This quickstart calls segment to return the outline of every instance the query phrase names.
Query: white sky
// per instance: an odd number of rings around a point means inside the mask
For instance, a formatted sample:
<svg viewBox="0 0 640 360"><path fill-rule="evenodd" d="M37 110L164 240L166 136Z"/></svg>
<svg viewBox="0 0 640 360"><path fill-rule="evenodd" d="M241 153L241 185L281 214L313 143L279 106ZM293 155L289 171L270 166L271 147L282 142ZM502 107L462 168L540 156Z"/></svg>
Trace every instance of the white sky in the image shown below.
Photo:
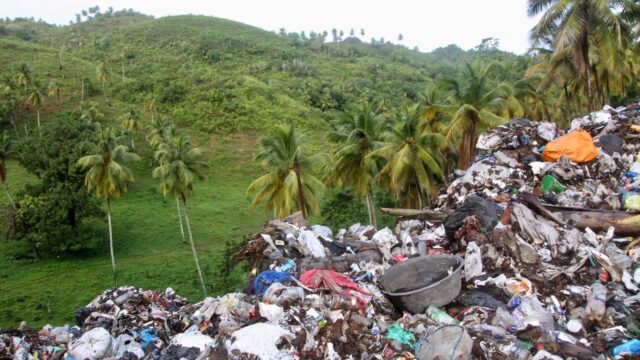
<svg viewBox="0 0 640 360"><path fill-rule="evenodd" d="M404 34L403 44L409 47L418 46L422 52L453 43L464 49L469 49L479 44L484 37L495 37L500 39L500 49L523 54L529 47L528 35L536 20L526 16L526 0L394 0L390 1L368 0L320 0L316 1L292 0L117 0L106 1L60 0L0 0L0 16L40 18L50 23L67 24L81 10L98 4L103 12L111 5L116 9L130 8L157 17L182 14L203 14L234 20L269 30L277 30L283 27L288 31L317 31L327 30L330 34L332 28L342 29L347 35L352 27L358 36L360 28L364 28L366 33L364 39L368 41L372 36L396 42L398 34Z"/></svg>

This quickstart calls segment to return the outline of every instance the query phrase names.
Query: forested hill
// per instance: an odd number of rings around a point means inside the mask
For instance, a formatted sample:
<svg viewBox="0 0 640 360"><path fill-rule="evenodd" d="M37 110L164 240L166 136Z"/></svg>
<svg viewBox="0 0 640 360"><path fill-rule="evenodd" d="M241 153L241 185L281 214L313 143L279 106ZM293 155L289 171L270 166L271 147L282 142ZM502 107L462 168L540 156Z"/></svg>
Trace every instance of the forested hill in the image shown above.
<svg viewBox="0 0 640 360"><path fill-rule="evenodd" d="M61 85L62 103L74 109L83 95L100 99L102 85L96 74L96 64L104 60L110 71L110 76L105 85L108 94L118 105L102 111L120 114L129 104L141 108L153 100L159 112L169 115L178 125L208 132L224 132L268 128L271 124L292 121L307 128L323 129L329 119L339 116L342 111L367 99L389 109L406 103L428 102L427 90L440 79L456 75L462 62L484 56L496 61L508 60L510 75L514 80L522 76L529 63L528 58L503 52L486 45L467 52L453 45L427 54L379 39L364 40L359 28L355 36L323 33L323 29L305 34L282 31L278 34L236 22L213 17L187 15L155 18L131 11L121 11L93 14L67 26L55 26L27 19L6 20L0 24L0 75L12 78L24 61L28 64L35 77L45 86L55 80ZM85 81L85 94L81 94L81 78Z"/></svg>

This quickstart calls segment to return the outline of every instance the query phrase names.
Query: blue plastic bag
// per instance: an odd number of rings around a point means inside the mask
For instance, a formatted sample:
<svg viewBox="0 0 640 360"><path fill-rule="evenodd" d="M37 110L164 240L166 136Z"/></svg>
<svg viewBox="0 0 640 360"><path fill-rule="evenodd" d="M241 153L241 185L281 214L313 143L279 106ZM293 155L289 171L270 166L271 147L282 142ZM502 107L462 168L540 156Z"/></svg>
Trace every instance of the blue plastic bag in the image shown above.
<svg viewBox="0 0 640 360"><path fill-rule="evenodd" d="M614 356L625 355L636 355L640 354L640 340L632 339L629 341L621 344L613 348L612 352Z"/></svg>
<svg viewBox="0 0 640 360"><path fill-rule="evenodd" d="M256 278L254 282L255 295L262 296L270 285L276 282L283 282L288 280L292 277L287 273L271 270L266 270L259 274Z"/></svg>

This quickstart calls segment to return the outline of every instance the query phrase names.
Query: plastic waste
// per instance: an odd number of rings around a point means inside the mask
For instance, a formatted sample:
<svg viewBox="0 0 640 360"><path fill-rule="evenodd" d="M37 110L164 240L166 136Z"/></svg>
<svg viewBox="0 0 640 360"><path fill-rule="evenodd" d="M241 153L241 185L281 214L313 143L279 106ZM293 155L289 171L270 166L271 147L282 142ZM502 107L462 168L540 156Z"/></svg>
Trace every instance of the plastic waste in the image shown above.
<svg viewBox="0 0 640 360"><path fill-rule="evenodd" d="M325 238L331 239L333 237L333 233L331 229L329 227L317 224L311 226L311 231L317 236L321 236Z"/></svg>
<svg viewBox="0 0 640 360"><path fill-rule="evenodd" d="M255 294L259 296L263 295L271 284L278 282L283 282L291 279L291 277L288 273L280 272L272 270L266 270L259 274L254 281Z"/></svg>
<svg viewBox="0 0 640 360"><path fill-rule="evenodd" d="M541 185L541 190L544 192L553 192L558 194L563 192L565 189L564 185L563 185L551 175L545 175L542 180Z"/></svg>
<svg viewBox="0 0 640 360"><path fill-rule="evenodd" d="M141 346L143 350L149 345L156 339L156 335L154 331L151 329L143 329L140 334Z"/></svg>
<svg viewBox="0 0 640 360"><path fill-rule="evenodd" d="M111 357L118 353L119 344L109 333L106 329L99 327L100 328L95 328L83 334L81 338L72 342L69 347L69 352L74 358L83 359L98 360Z"/></svg>
<svg viewBox="0 0 640 360"><path fill-rule="evenodd" d="M471 352L473 345L473 341L470 335L466 332L462 326L458 325L446 325L439 328L427 337L421 339L416 352L417 360L446 359L465 360L470 359Z"/></svg>
<svg viewBox="0 0 640 360"><path fill-rule="evenodd" d="M183 333L178 334L171 339L171 345L176 345L184 347L193 347L197 348L202 352L206 351L214 344L214 340L209 336L201 333L195 325L188 329Z"/></svg>
<svg viewBox="0 0 640 360"><path fill-rule="evenodd" d="M636 339L632 339L624 343L616 346L612 350L613 356L634 355L640 355L640 340Z"/></svg>
<svg viewBox="0 0 640 360"><path fill-rule="evenodd" d="M502 308L498 308L492 320L492 325L502 328L513 334L522 329L524 325L521 319L518 319L512 315L509 311Z"/></svg>
<svg viewBox="0 0 640 360"><path fill-rule="evenodd" d="M233 342L228 348L229 354L233 351L237 351L241 353L251 354L261 359L280 359L284 358L292 352L293 347L289 346L281 347L282 351L277 345L283 339L290 342L294 336L289 332L277 325L261 323L257 323L248 326L236 331L232 334Z"/></svg>
<svg viewBox="0 0 640 360"><path fill-rule="evenodd" d="M387 328L387 332L386 337L391 340L394 340L406 345L413 346L415 341L415 337L413 333L406 331L396 324L393 324Z"/></svg>
<svg viewBox="0 0 640 360"><path fill-rule="evenodd" d="M562 155L566 155L570 161L577 163L583 163L590 162L598 156L599 152L594 144L590 134L588 132L581 130L575 130L550 142L546 145L542 156L543 160L549 162L556 162Z"/></svg>
<svg viewBox="0 0 640 360"><path fill-rule="evenodd" d="M439 324L444 325L451 325L460 323L456 319L452 317L445 311L437 307L431 305L426 308L426 314L434 321Z"/></svg>
<svg viewBox="0 0 640 360"><path fill-rule="evenodd" d="M587 316L592 320L599 321L605 316L606 312L606 303L607 288L600 283L594 283L590 288L590 292L586 308L585 309Z"/></svg>
<svg viewBox="0 0 640 360"><path fill-rule="evenodd" d="M469 281L478 276L481 275L483 270L481 250L475 241L468 243L467 246L464 261L464 265L465 277L467 281Z"/></svg>
<svg viewBox="0 0 640 360"><path fill-rule="evenodd" d="M531 353L527 350L522 348L518 345L514 343L511 344L503 345L499 347L500 352L508 356L509 359L526 360L530 359L532 357Z"/></svg>
<svg viewBox="0 0 640 360"><path fill-rule="evenodd" d="M555 138L556 134L556 125L555 123L547 122L540 122L538 125L537 130L537 134L543 139L547 141L551 141Z"/></svg>
<svg viewBox="0 0 640 360"><path fill-rule="evenodd" d="M326 257L325 249L323 245L313 232L308 230L301 230L298 238L298 242L303 245L307 247L313 256L314 257Z"/></svg>
<svg viewBox="0 0 640 360"><path fill-rule="evenodd" d="M640 193L635 191L631 191L621 190L621 198L623 203L624 209L631 210L640 210Z"/></svg>
<svg viewBox="0 0 640 360"><path fill-rule="evenodd" d="M304 290L299 287L292 287L286 286L281 283L272 283L267 289L264 294L263 298L266 303L278 305L289 305L294 304L301 301L304 297Z"/></svg>

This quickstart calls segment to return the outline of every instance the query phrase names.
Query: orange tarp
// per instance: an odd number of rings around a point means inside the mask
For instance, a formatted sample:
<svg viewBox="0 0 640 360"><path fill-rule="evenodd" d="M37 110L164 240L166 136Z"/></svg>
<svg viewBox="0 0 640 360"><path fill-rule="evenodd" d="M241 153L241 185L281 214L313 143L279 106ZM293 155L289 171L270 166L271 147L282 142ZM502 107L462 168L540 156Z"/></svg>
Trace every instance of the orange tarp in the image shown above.
<svg viewBox="0 0 640 360"><path fill-rule="evenodd" d="M567 155L572 162L581 163L589 162L596 158L599 153L589 133L583 130L575 130L550 142L546 145L542 155L542 159L547 162L555 162L563 155Z"/></svg>

